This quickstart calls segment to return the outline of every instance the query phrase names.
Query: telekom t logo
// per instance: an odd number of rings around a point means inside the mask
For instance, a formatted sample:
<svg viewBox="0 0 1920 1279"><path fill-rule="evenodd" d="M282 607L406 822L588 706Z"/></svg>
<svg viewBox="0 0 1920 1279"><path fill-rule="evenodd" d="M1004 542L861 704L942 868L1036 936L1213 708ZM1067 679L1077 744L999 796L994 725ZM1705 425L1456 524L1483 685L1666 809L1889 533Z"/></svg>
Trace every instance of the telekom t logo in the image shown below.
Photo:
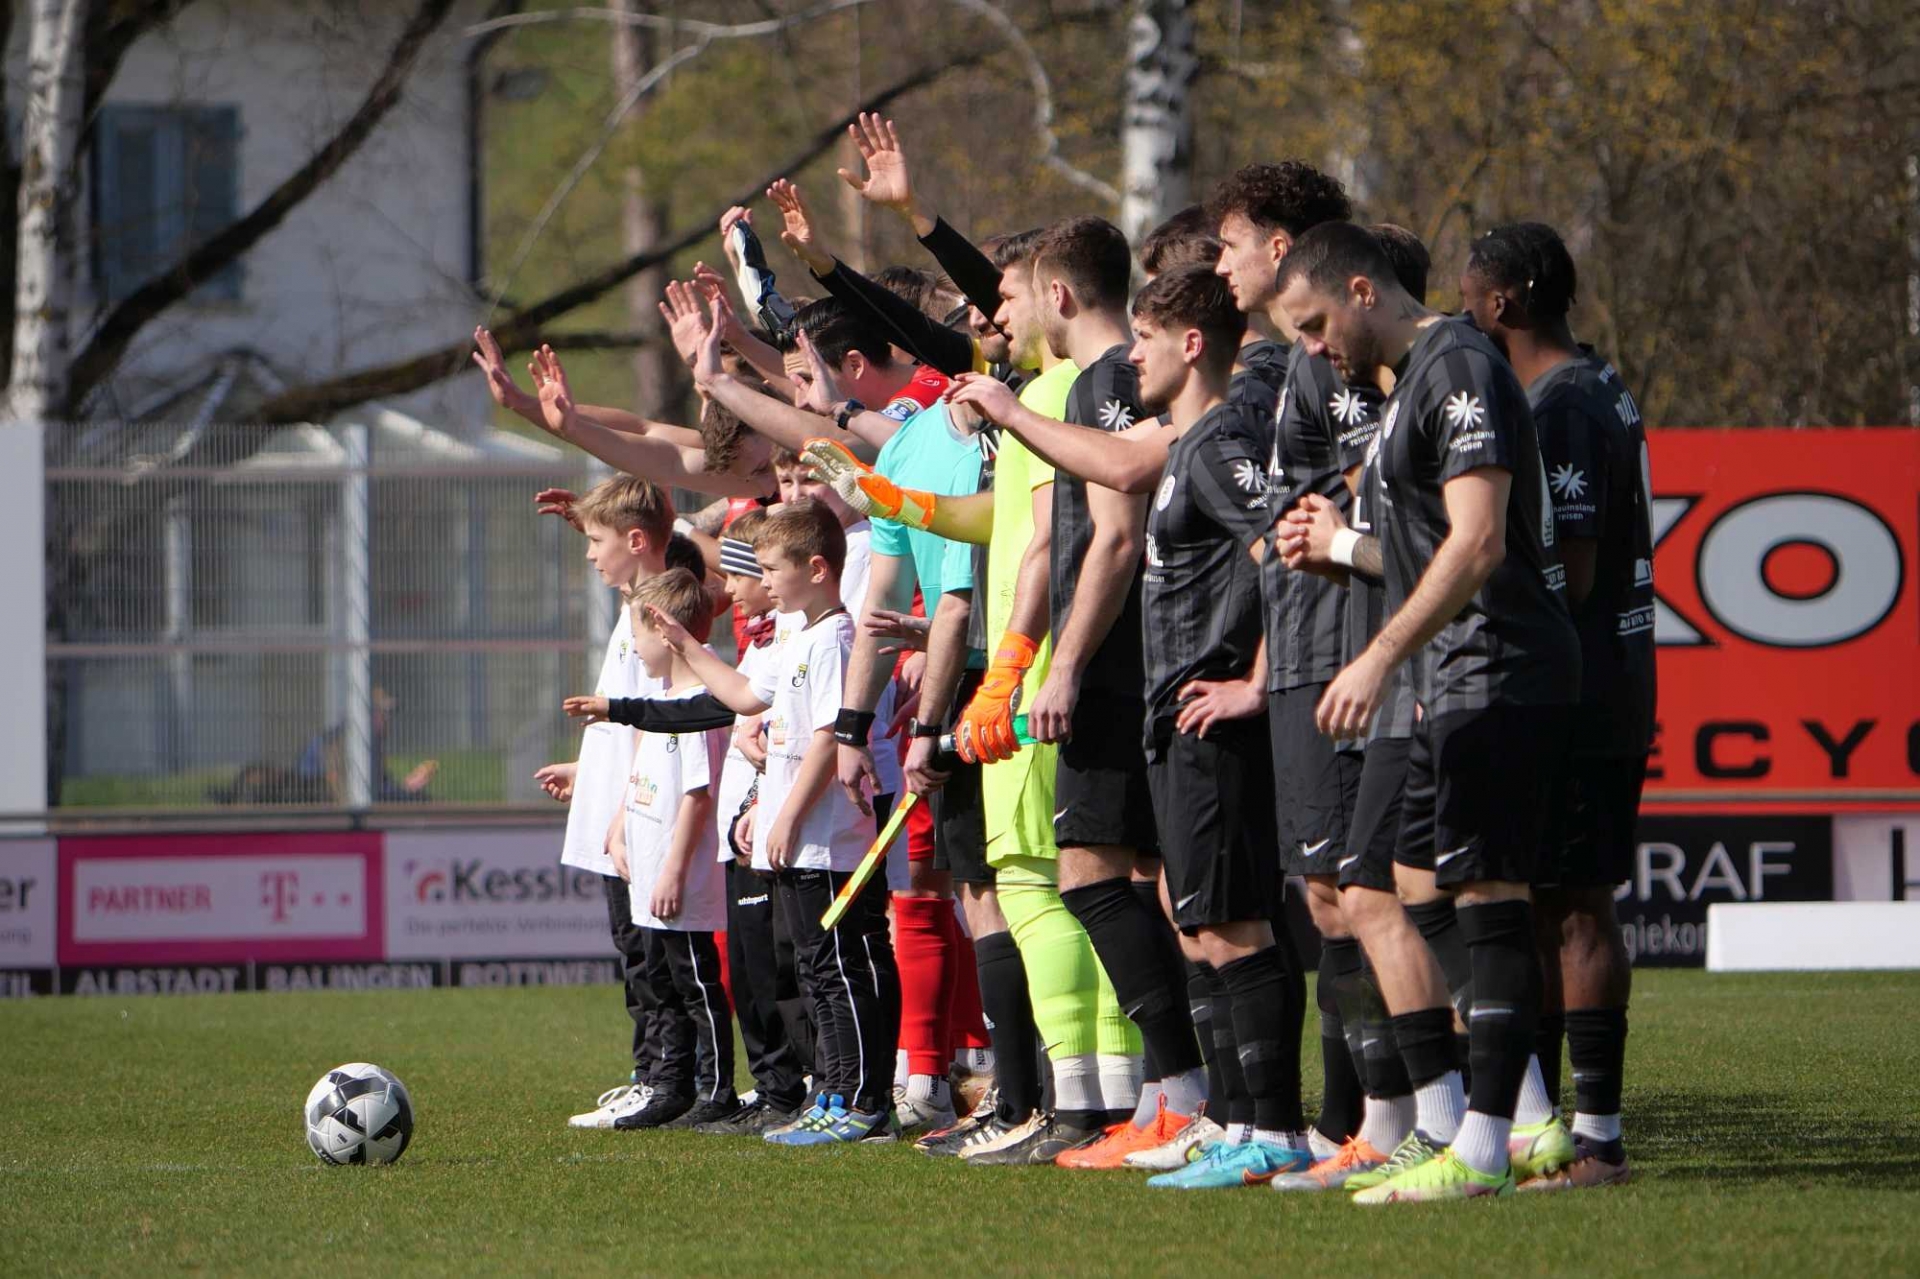
<svg viewBox="0 0 1920 1279"><path fill-rule="evenodd" d="M295 871L270 871L261 874L262 905L271 909L271 923L284 923L289 917L288 908L296 902L299 890L299 877Z"/></svg>

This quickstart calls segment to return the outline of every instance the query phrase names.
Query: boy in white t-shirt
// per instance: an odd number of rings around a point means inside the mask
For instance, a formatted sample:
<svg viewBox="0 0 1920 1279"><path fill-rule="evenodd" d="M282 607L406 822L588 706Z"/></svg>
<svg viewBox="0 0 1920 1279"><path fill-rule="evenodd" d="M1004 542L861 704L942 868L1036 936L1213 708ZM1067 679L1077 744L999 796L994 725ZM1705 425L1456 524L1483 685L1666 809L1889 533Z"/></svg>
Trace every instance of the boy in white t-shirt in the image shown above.
<svg viewBox="0 0 1920 1279"><path fill-rule="evenodd" d="M691 1094L656 1088L640 1108L616 1118L612 1127L621 1131L710 1122L732 1116L740 1107L733 1088L732 1010L720 981L720 958L713 933L726 928L725 878L717 858L716 790L727 738L724 729L703 732L639 734L623 798L623 819L614 826L610 843L614 858L628 869L634 923L650 930L649 944L660 952L689 1020L690 1037L670 1036L659 1047L664 1057L691 1055L691 1063L664 1059L660 1074L668 1078L691 1077ZM632 593L630 607L634 647L648 675L665 683L663 700L683 700L706 691L685 660L662 643L659 617L681 628L698 627L712 617L711 598L695 575L678 567L640 583Z"/></svg>
<svg viewBox="0 0 1920 1279"><path fill-rule="evenodd" d="M633 751L634 730L611 723L591 725L584 733L576 763L547 765L535 774L548 794L569 804L561 864L603 876L612 940L623 965L623 997L632 1025L632 1073L628 1083L602 1093L596 1107L569 1119L572 1127L607 1128L620 1115L638 1109L659 1073L658 1035L651 1033L665 987L670 1003L678 1004L663 966L657 962L649 975L645 929L635 924L630 911L628 887L606 847L611 827L620 812L621 789ZM621 590L662 572L675 517L669 496L659 486L629 475L604 480L577 500L568 493L552 507L586 536L586 556L603 584ZM622 608L610 633L595 691L609 697L656 696L664 686L645 674L635 653L628 611ZM556 499L551 489L540 497Z"/></svg>
<svg viewBox="0 0 1920 1279"><path fill-rule="evenodd" d="M753 842L754 865L773 870L778 897L798 953L816 1027L816 1098L798 1120L765 1134L769 1142L798 1145L891 1140L891 1084L900 1013L899 979L889 932L887 884L875 875L834 928L823 929L820 919L862 857L876 827L835 781L837 749L833 734L855 623L841 602L839 579L847 543L837 519L818 502L787 503L769 515L755 547L768 595L783 612L801 614L776 648L776 660L749 678L700 648L686 631L655 612L665 644L683 657L717 700L738 714L766 716L767 759L759 790Z"/></svg>

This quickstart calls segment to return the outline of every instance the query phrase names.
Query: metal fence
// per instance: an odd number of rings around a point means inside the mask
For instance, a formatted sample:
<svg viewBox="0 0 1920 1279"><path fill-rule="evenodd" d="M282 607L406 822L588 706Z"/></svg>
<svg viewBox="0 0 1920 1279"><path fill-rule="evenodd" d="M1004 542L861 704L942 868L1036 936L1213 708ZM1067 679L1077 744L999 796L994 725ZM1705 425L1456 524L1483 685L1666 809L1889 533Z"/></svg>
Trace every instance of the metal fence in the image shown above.
<svg viewBox="0 0 1920 1279"><path fill-rule="evenodd" d="M578 741L558 709L565 694L590 689L614 604L584 561L581 537L559 520L535 515L531 494L548 485L582 490L593 481L578 455L502 432L458 439L400 415L378 411L361 424L261 428L154 425L83 432L47 457L49 755L56 808L296 805L359 809L382 804L510 804L540 800L531 775L543 762L573 758Z"/></svg>

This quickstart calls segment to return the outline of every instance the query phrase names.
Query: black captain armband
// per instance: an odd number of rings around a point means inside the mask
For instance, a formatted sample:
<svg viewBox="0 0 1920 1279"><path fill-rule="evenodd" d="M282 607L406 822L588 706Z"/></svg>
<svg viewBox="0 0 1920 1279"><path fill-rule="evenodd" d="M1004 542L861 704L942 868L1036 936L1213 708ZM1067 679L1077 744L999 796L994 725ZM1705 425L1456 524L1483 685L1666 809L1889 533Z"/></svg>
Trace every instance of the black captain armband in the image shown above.
<svg viewBox="0 0 1920 1279"><path fill-rule="evenodd" d="M868 746L871 728L876 717L873 712L842 708L837 715L834 728L834 739L841 744L862 747Z"/></svg>
<svg viewBox="0 0 1920 1279"><path fill-rule="evenodd" d="M610 698L607 718L610 722L654 732L695 732L731 727L735 719L735 713L710 692L688 698L667 700L640 698Z"/></svg>

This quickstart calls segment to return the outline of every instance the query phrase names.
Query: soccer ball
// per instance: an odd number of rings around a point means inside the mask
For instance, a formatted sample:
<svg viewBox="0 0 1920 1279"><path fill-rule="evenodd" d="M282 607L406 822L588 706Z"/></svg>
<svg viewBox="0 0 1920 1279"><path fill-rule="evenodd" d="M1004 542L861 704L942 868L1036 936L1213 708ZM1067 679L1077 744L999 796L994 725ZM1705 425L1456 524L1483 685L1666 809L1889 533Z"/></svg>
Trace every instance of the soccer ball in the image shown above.
<svg viewBox="0 0 1920 1279"><path fill-rule="evenodd" d="M401 1157L411 1138L414 1120L409 1096L401 1080L385 1069L369 1063L349 1063L330 1070L314 1085L305 1102L304 1116L309 1147L322 1161L330 1165L391 1163Z"/></svg>

